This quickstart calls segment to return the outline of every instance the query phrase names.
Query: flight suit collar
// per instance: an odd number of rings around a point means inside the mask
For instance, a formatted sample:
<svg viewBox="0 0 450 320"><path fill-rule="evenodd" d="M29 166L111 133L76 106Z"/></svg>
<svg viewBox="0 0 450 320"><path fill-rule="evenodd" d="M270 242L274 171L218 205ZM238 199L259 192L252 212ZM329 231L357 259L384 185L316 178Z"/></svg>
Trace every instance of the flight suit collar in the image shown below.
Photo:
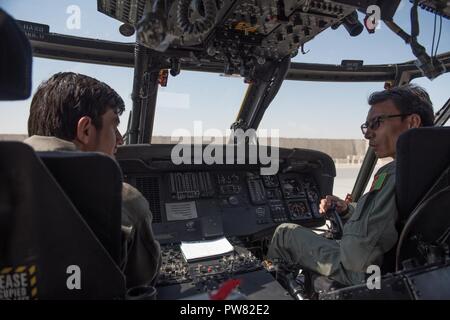
<svg viewBox="0 0 450 320"><path fill-rule="evenodd" d="M377 171L375 175L379 174L383 172L385 172L389 174L395 174L396 170L396 161L394 160L384 165Z"/></svg>
<svg viewBox="0 0 450 320"><path fill-rule="evenodd" d="M74 143L51 136L44 136L34 135L24 140L24 144L25 143L29 145L37 152L56 151L76 151L77 149Z"/></svg>

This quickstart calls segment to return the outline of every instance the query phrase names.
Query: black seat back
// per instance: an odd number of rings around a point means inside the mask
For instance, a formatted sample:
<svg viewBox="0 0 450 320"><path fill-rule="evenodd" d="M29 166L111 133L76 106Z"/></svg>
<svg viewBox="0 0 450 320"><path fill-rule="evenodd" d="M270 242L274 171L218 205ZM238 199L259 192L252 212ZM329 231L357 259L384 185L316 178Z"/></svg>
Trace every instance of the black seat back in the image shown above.
<svg viewBox="0 0 450 320"><path fill-rule="evenodd" d="M400 268L400 262L406 259L414 257L419 260L423 258L418 250L419 243L428 245L433 244L450 230L450 195L449 191L450 181L450 127L428 127L424 128L412 129L400 135L397 144L396 196L399 215L397 227L400 237L398 245L389 252L384 258L391 263L396 263L396 269Z"/></svg>
<svg viewBox="0 0 450 320"><path fill-rule="evenodd" d="M121 205L122 177L121 172L117 164L108 157L98 153L76 152L69 152L60 151L56 152L37 152L38 155L94 233L117 264L120 263L122 249L121 246Z"/></svg>
<svg viewBox="0 0 450 320"><path fill-rule="evenodd" d="M3 290L0 298L61 299L102 299L123 298L125 291L125 279L119 268L51 174L29 146L18 142L0 142L0 270L5 281L11 288ZM80 279L81 290L69 286L77 283ZM101 188L111 188L105 184Z"/></svg>
<svg viewBox="0 0 450 320"><path fill-rule="evenodd" d="M450 165L450 127L426 127L408 130L399 137L397 144L397 148L396 163L397 167L396 174L396 187L397 205L399 213L399 221L401 223L407 220L411 212L418 204L430 189L439 177Z"/></svg>
<svg viewBox="0 0 450 320"><path fill-rule="evenodd" d="M21 100L30 97L32 86L32 51L30 43L26 36L15 20L0 8L0 100Z"/></svg>

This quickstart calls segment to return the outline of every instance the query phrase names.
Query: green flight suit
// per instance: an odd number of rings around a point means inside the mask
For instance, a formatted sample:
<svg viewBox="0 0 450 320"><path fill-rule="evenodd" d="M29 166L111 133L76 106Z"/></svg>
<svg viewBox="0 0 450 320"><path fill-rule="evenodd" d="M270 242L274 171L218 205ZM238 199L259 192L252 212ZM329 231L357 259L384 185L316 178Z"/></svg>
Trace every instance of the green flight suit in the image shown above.
<svg viewBox="0 0 450 320"><path fill-rule="evenodd" d="M161 263L160 244L155 240L151 226L152 222L152 215L147 201L139 191L127 183L123 183L122 192L122 216L121 218L123 243L122 248L122 259L119 266L125 275L127 288L148 284L155 282ZM71 142L49 136L39 136L35 135L23 141L32 147L36 151L77 151L76 146Z"/></svg>
<svg viewBox="0 0 450 320"><path fill-rule="evenodd" d="M281 259L290 264L296 263L305 268L347 285L359 284L366 279L366 273L368 265L377 265L381 267L383 255L393 247L397 241L398 236L395 224L398 215L395 196L395 162L390 162L378 170L375 176L384 179L378 179L378 183L374 183L375 187L361 198L356 205L350 203L348 214L343 218L349 218L344 226L342 239L337 241L325 238L304 227L290 223L279 225L274 234L267 255L270 260Z"/></svg>

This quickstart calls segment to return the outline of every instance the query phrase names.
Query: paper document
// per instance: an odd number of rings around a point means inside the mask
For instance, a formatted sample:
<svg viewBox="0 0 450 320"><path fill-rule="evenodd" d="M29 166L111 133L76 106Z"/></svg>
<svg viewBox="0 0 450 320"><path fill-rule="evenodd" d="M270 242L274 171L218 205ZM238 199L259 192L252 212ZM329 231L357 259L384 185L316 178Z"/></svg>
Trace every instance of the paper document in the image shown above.
<svg viewBox="0 0 450 320"><path fill-rule="evenodd" d="M183 254L186 260L189 261L203 258L216 256L228 253L233 252L234 248L226 238L223 237L218 239L212 240L199 241L191 242L182 242L180 247Z"/></svg>

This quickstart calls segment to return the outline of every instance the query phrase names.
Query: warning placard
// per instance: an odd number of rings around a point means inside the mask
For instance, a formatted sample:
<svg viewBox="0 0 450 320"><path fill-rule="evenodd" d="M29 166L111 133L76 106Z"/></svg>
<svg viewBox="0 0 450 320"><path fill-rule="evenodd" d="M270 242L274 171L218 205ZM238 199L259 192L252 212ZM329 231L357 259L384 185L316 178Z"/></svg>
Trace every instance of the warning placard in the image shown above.
<svg viewBox="0 0 450 320"><path fill-rule="evenodd" d="M0 268L0 300L32 300L37 299L37 289L36 268L33 264L32 266L4 267Z"/></svg>

